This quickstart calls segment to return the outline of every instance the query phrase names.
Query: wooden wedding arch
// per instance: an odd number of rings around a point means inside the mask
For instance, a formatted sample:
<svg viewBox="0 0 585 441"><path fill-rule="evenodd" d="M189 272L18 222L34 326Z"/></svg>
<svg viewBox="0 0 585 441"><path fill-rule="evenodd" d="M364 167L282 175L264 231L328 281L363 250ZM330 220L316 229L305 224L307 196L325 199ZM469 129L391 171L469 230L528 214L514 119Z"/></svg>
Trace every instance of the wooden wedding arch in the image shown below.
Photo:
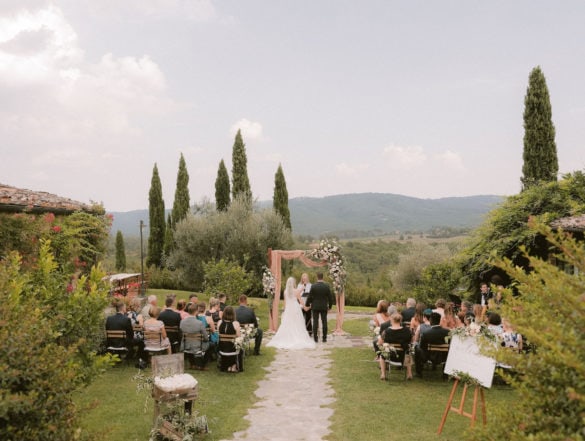
<svg viewBox="0 0 585 441"><path fill-rule="evenodd" d="M281 266L282 259L287 260L298 259L307 267L313 268L326 266L330 263L324 259L317 262L309 258L304 250L273 250L268 248L268 259L270 271L274 276L276 289L271 309L269 312L269 331L276 333L278 326L280 291L282 271ZM337 335L341 335L345 334L342 328L343 322L345 299L344 289L339 292L335 291L337 313L336 320L336 327L333 333Z"/></svg>

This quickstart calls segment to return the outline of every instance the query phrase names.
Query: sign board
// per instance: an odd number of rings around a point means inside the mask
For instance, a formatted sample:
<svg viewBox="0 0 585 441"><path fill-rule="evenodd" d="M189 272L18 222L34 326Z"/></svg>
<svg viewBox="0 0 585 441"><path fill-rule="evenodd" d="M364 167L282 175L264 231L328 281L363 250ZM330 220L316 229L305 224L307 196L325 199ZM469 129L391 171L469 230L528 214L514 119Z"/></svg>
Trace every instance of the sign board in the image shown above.
<svg viewBox="0 0 585 441"><path fill-rule="evenodd" d="M481 385L487 388L491 387L496 364L494 359L480 354L478 343L474 337L467 337L463 338L457 335L453 335L451 341L447 360L445 366L444 372L449 375L455 375L455 372L463 372L478 380Z"/></svg>

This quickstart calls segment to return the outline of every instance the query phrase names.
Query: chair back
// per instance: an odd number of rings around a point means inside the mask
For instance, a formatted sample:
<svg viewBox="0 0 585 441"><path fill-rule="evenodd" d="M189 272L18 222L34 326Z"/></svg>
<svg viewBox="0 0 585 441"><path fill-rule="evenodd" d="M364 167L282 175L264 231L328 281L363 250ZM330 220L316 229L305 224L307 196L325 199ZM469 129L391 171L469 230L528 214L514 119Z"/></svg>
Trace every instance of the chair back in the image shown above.
<svg viewBox="0 0 585 441"><path fill-rule="evenodd" d="M162 341L162 329L156 330L144 330L144 346L145 344L144 351L161 351Z"/></svg>
<svg viewBox="0 0 585 441"><path fill-rule="evenodd" d="M127 346L126 337L126 330L106 330L106 342L108 350L128 350Z"/></svg>
<svg viewBox="0 0 585 441"><path fill-rule="evenodd" d="M429 343L427 351L428 351L428 355L429 359L434 365L444 363L446 362L450 345L449 343L437 344L433 344Z"/></svg>
<svg viewBox="0 0 585 441"><path fill-rule="evenodd" d="M179 348L181 340L181 332L179 328L179 326L166 326L165 324L165 330L168 338L171 344L171 346L173 353L177 352Z"/></svg>
<svg viewBox="0 0 585 441"><path fill-rule="evenodd" d="M152 357L152 373L153 377L166 377L184 373L184 355L179 353L177 354L165 355L161 355Z"/></svg>

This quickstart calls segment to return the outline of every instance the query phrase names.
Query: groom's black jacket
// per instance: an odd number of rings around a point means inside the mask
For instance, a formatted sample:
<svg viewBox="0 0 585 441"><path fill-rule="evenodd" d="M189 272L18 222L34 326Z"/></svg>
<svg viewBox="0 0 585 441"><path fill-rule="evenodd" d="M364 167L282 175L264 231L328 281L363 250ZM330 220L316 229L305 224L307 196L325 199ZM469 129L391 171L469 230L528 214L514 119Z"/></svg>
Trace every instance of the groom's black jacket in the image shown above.
<svg viewBox="0 0 585 441"><path fill-rule="evenodd" d="M329 285L322 281L318 281L312 285L308 297L307 296L306 306L311 306L312 311L326 311L332 308L333 302L333 298L331 290Z"/></svg>

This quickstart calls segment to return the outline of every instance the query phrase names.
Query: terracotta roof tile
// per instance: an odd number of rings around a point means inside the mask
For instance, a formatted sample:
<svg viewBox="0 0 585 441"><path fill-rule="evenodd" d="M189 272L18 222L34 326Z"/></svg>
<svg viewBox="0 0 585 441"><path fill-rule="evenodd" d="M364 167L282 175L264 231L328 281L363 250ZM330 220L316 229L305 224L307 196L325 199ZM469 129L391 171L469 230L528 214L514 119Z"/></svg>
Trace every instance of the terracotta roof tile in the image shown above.
<svg viewBox="0 0 585 441"><path fill-rule="evenodd" d="M551 227L555 229L557 228L561 228L565 231L576 232L581 232L585 231L585 213L580 215L573 216L556 219L550 223Z"/></svg>
<svg viewBox="0 0 585 441"><path fill-rule="evenodd" d="M50 193L17 188L6 185L0 183L0 212L18 212L22 211L35 212L47 212L70 213L77 211L93 212L94 210L92 206L71 199L58 196Z"/></svg>

